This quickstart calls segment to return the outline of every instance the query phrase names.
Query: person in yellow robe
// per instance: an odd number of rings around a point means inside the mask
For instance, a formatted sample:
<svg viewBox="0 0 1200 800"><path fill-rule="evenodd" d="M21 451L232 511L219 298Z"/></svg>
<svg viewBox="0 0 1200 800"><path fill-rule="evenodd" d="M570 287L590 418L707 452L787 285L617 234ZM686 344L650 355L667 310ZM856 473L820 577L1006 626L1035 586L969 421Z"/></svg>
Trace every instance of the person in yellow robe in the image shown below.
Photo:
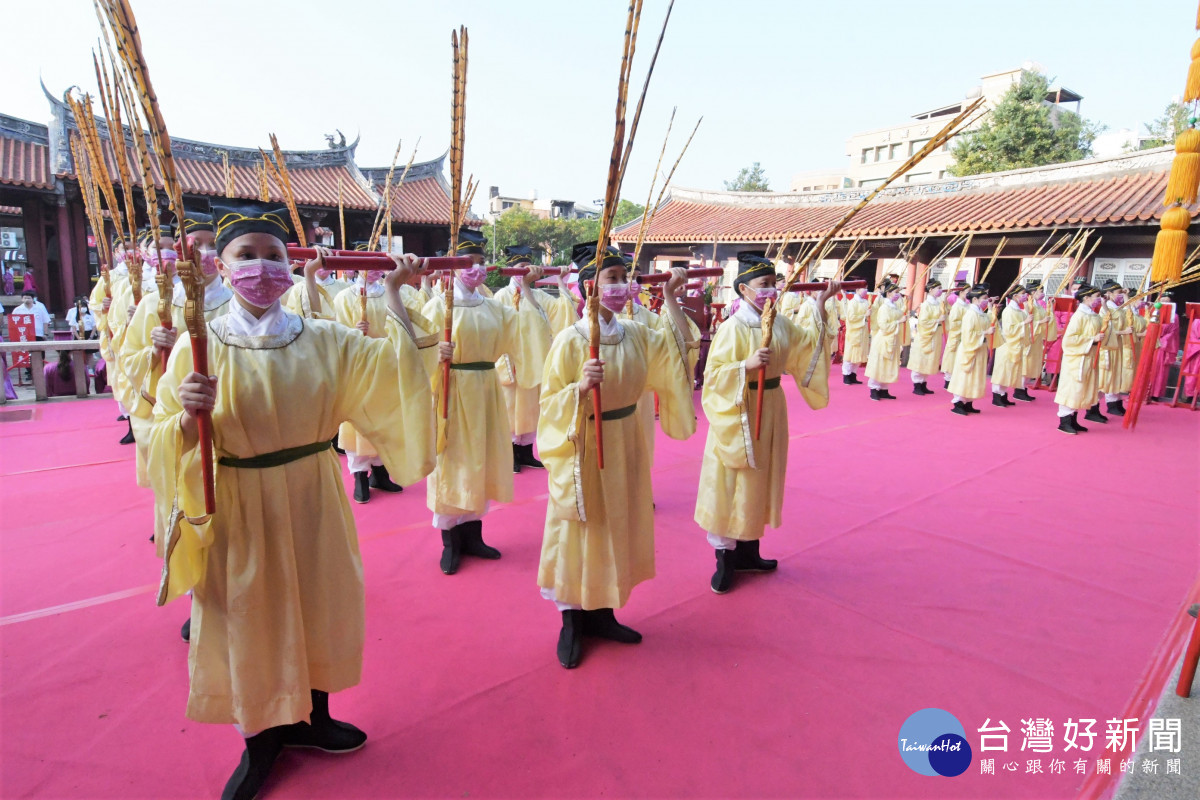
<svg viewBox="0 0 1200 800"><path fill-rule="evenodd" d="M1034 280L1026 284L1026 290L1031 297L1027 306L1032 313L1030 350L1026 358L1024 370L1025 385L1014 393L1015 399L1029 401L1034 399L1028 389L1034 387L1042 376L1045 358L1046 345L1058 339L1058 329L1054 316L1048 308L1042 281Z"/></svg>
<svg viewBox="0 0 1200 800"><path fill-rule="evenodd" d="M938 280L929 280L925 287L925 296L919 309L907 366L910 371L913 384L913 393L917 395L931 395L935 393L927 387L927 377L937 373L941 363L943 339L943 329L947 312L946 304L942 299L944 289Z"/></svg>
<svg viewBox="0 0 1200 800"><path fill-rule="evenodd" d="M388 338L386 323L388 308L383 279L385 271L361 271L355 283L342 291L333 299L332 318L342 325L353 329L370 338ZM389 493L401 493L404 487L392 480L387 467L376 447L352 422L346 421L339 427L338 444L347 456L347 466L354 480L353 499L360 504L369 502L372 489ZM304 290L305 303L311 307L312 301L304 283L297 288ZM324 300L321 305L324 314Z"/></svg>
<svg viewBox="0 0 1200 800"><path fill-rule="evenodd" d="M888 390L888 386L897 379L901 353L907 328L905 311L901 303L900 286L886 278L879 286L879 300L873 313L871 343L865 372L872 400L896 399Z"/></svg>
<svg viewBox="0 0 1200 800"><path fill-rule="evenodd" d="M702 405L709 424L694 517L716 552L716 569L709 583L713 593L724 594L732 587L736 571L764 572L776 569L777 561L760 557L760 541L767 525L781 527L789 442L787 402L780 388L781 375L790 373L809 408L820 409L827 405L829 361L824 348L827 318L817 311L839 290L835 281L813 303L805 304L802 316L795 324L784 315L775 316L770 347L762 347L762 310L766 302L776 297L776 277L769 261L753 253L738 253L739 271L733 285L740 299L737 310L719 327L711 343L702 394ZM757 391L762 367L766 368L760 437L753 437L757 421Z"/></svg>
<svg viewBox="0 0 1200 800"><path fill-rule="evenodd" d="M352 286L354 282L340 279L335 271L323 269L316 274L316 283L322 299L322 308L326 319L334 318L334 305L336 297L344 290ZM312 313L306 282L293 284L284 297L282 303L285 309L291 313L307 318L318 318Z"/></svg>
<svg viewBox="0 0 1200 800"><path fill-rule="evenodd" d="M1131 346L1131 351L1123 363L1123 371L1121 385L1123 395L1128 396L1131 391L1136 371L1141 358L1143 347L1148 325L1148 320L1144 313L1147 306L1146 300L1141 299L1132 303L1126 302L1123 307L1126 311L1127 326L1131 331L1129 338Z"/></svg>
<svg viewBox="0 0 1200 800"><path fill-rule="evenodd" d="M288 211L260 203L214 204L219 269L237 295L229 313L207 324L209 376L193 372L192 337L181 334L161 381L149 443L158 500L171 508L159 605L193 589L187 717L198 722L237 724L246 748L221 797L254 798L284 747L309 747L337 753L360 749L367 737L360 729L330 717L329 694L356 685L361 679L364 636L363 574L353 516L342 488L340 463L329 447L336 426L348 417L370 437L394 472L408 482L421 479L433 466L434 425L429 385L397 287L418 264L414 256L393 256L387 338L368 338L325 319L304 320L283 310L279 299L291 284L286 252ZM197 416L211 413L215 475L216 513L205 515ZM307 275L322 267L321 256L305 265Z"/></svg>
<svg viewBox="0 0 1200 800"><path fill-rule="evenodd" d="M981 411L973 406L973 400L984 397L987 385L988 337L993 331L991 319L987 312L989 284L979 283L966 290L963 299L958 302L964 306L959 321L959 335L955 353L955 361L949 387L952 397L952 412L963 416Z"/></svg>
<svg viewBox="0 0 1200 800"><path fill-rule="evenodd" d="M590 321L587 317L556 336L545 368L538 435L538 448L547 467L549 496L537 581L543 597L555 604L563 619L556 650L560 665L569 669L579 665L585 635L626 643L641 642L641 634L617 622L613 609L624 607L634 586L655 576L654 527L649 453L643 429L635 416L636 404L648 387L659 396L659 425L670 438L687 439L695 430L692 376L687 369L687 351L699 343L692 341L674 293L685 281L684 270L674 269L664 291L665 322L654 329L620 318L631 291L626 258L611 249L586 262L579 275L579 286L585 295L592 280L600 301L600 358L590 358ZM604 469L599 469L592 391L601 391Z"/></svg>
<svg viewBox="0 0 1200 800"><path fill-rule="evenodd" d="M139 234L136 256L132 260L138 272L136 289L130 276L114 286L113 295L109 304L106 321L109 332L109 347L112 357L108 367L109 379L113 392L128 416L133 403L132 397L136 396L138 383L127 373L127 366L124 359L124 336L142 298L151 296L150 304L157 302L157 290L156 271L149 257L149 230ZM128 433L121 439L120 444L134 444L136 440L130 418Z"/></svg>
<svg viewBox="0 0 1200 800"><path fill-rule="evenodd" d="M501 551L484 543L482 535L483 517L488 513L491 502L511 502L513 487L513 468L510 426L495 362L507 355L518 388L530 389L542 383L544 355L540 356L534 344L549 338L549 323L531 286L544 274L536 265L523 278L523 299L519 311L477 292L486 278L483 235L463 228L455 254L471 256L476 263L471 269L457 271L454 280L452 342L439 346L438 363L430 365L434 396L438 403L439 442L437 464L427 482L427 506L433 514L433 527L441 532L443 547L439 565L444 575L456 574L463 555L498 560ZM435 297L424 307L423 314L436 331L444 331L446 304L444 297ZM443 419L443 362L450 362L448 419ZM525 357L525 343L530 345L529 359Z"/></svg>
<svg viewBox="0 0 1200 800"><path fill-rule="evenodd" d="M965 292L971 287L963 281L956 281L945 297L947 307L945 327L945 340L941 363L941 371L944 377L944 389L949 389L956 357L957 348L960 340L962 315L966 310Z"/></svg>
<svg viewBox="0 0 1200 800"><path fill-rule="evenodd" d="M843 384L850 385L862 383L855 372L855 367L867 363L870 348L868 320L872 304L865 286L858 289L855 294L843 303L842 316L846 325L842 366Z"/></svg>
<svg viewBox="0 0 1200 800"><path fill-rule="evenodd" d="M545 465L533 455L540 407L541 371L554 335L577 319L574 302L566 288L564 277L561 271L558 277L559 292L557 297L531 285L527 293L535 297L538 306L547 321L547 328L537 330L545 334L534 341L521 341L521 359L531 365L537 376L537 384L529 389L517 386L515 371L509 358L505 355L495 362L507 410L513 450L513 473L520 473L523 467L543 470ZM493 299L515 311L526 297L522 276L512 276L508 284L493 294ZM530 247L505 247L506 265L512 267L533 267L534 250Z"/></svg>
<svg viewBox="0 0 1200 800"><path fill-rule="evenodd" d="M1131 391L1136 364L1135 355L1140 349L1140 338L1144 338L1145 322L1143 318L1141 325L1141 334L1136 330L1134 321L1137 316L1128 302L1128 291L1122 286L1113 300L1115 308L1110 309L1111 325L1117 329L1116 337L1119 354L1120 371L1115 380L1111 382L1111 388L1116 388L1115 392L1106 392L1106 408L1108 413L1123 417L1126 411L1123 400Z"/></svg>
<svg viewBox="0 0 1200 800"><path fill-rule="evenodd" d="M1031 312L1025 310L1029 300L1028 292L1023 285L1015 285L1003 300L1006 304L999 320L999 343L996 347L992 371L992 404L999 407L1009 407L1017 404L1008 398L1008 391L1023 387L1026 360L1032 345L1032 335L1031 326L1033 318ZM1033 402L1033 397L1026 395L1018 398L1026 402Z"/></svg>
<svg viewBox="0 0 1200 800"><path fill-rule="evenodd" d="M1124 416L1125 411L1121 396L1124 350L1123 342L1133 331L1127 326L1123 309L1124 295L1124 287L1119 283L1110 279L1099 288L1104 300L1101 312L1106 336L1100 345L1099 362L1098 389L1104 396L1107 413L1117 416Z"/></svg>
<svg viewBox="0 0 1200 800"><path fill-rule="evenodd" d="M98 337L99 353L106 363L114 366L105 368L115 372L116 357L112 349L111 338L111 331L108 320L108 315L113 299L118 292L121 284L128 280L128 269L124 241L118 236L114 236L111 242L114 263L109 265L107 280L102 276L93 287L89 297L89 308L93 316ZM119 411L117 421L128 421L127 409L115 395L113 395ZM126 435L131 443L134 439L131 422Z"/></svg>
<svg viewBox="0 0 1200 800"><path fill-rule="evenodd" d="M1099 289L1085 283L1078 287L1075 293L1078 305L1062 336L1062 362L1055 399L1060 432L1070 435L1089 431L1078 423L1079 410L1088 409L1085 419L1102 423L1108 420L1099 413L1098 392L1098 376L1095 368L1096 348L1108 337L1108 332L1101 332L1102 322L1100 312L1103 302Z"/></svg>

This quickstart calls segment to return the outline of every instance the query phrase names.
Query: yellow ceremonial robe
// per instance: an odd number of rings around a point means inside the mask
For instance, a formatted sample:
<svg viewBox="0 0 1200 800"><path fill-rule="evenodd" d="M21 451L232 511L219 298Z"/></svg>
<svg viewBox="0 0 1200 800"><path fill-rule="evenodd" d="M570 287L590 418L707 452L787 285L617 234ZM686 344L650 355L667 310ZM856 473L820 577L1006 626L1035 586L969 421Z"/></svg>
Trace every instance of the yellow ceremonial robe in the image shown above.
<svg viewBox="0 0 1200 800"><path fill-rule="evenodd" d="M844 363L855 364L863 364L868 360L870 344L868 335L867 318L870 307L870 301L853 296L845 302L843 309L843 315L846 325L843 359Z"/></svg>
<svg viewBox="0 0 1200 800"><path fill-rule="evenodd" d="M1121 374L1118 383L1120 393L1127 393L1131 390L1136 366L1135 359L1136 352L1140 351L1140 343L1135 326L1134 319L1142 319L1140 336L1144 336L1145 320L1134 313L1128 304L1123 304L1120 309L1120 326L1119 330L1134 329L1131 333L1118 335L1120 351Z"/></svg>
<svg viewBox="0 0 1200 800"><path fill-rule="evenodd" d="M1128 337L1132 339L1132 351L1128 359L1124 363L1122 382L1122 393L1127 393L1131 391L1138 363L1141 358L1148 322L1147 318L1131 310L1128 316L1128 327L1132 327L1132 334Z"/></svg>
<svg viewBox="0 0 1200 800"><path fill-rule="evenodd" d="M307 319L319 318L331 320L336 319L335 306L336 297L343 291L355 284L335 279L325 282L317 281L317 288L321 298L321 310L320 314L314 314L309 301L306 282L302 281L294 284L284 295L281 301L283 308L292 313Z"/></svg>
<svg viewBox="0 0 1200 800"><path fill-rule="evenodd" d="M130 409L136 401L140 385L128 374L125 362L124 338L132 321L129 311L136 310L140 302L135 304L131 284L126 280L114 292L107 321L110 332L109 344L113 357L113 363L109 371L109 382L112 387L113 395L126 409ZM143 279L141 296L153 309L157 301L157 286L155 281Z"/></svg>
<svg viewBox="0 0 1200 800"><path fill-rule="evenodd" d="M928 376L939 372L942 354L942 329L946 314L945 302L928 295L921 304L918 315L915 335L910 350L907 368L913 372Z"/></svg>
<svg viewBox="0 0 1200 800"><path fill-rule="evenodd" d="M1030 326L1032 316L1019 308L1018 304L1012 302L1006 307L1001 316L999 326L1002 341L996 346L992 372L992 384L1008 388L1020 388L1024 386L1025 364L1032 344Z"/></svg>
<svg viewBox="0 0 1200 800"><path fill-rule="evenodd" d="M506 408L495 363L503 354L509 357L518 387L527 389L541 384L543 361L524 359L524 343L538 343L549 336L549 322L531 303L522 303L518 312L489 297L458 298L454 298L452 339L455 343L450 379L448 420L442 420L443 365L430 361L429 366L440 431L437 464L428 481L427 506L433 513L445 516L484 513L488 501L509 502L512 498L513 476L513 455ZM444 331L445 310L444 298L436 297L426 305L423 314L436 331Z"/></svg>
<svg viewBox="0 0 1200 800"><path fill-rule="evenodd" d="M1036 302L1030 300L1033 318L1031 328L1031 340L1030 349L1025 360L1024 377L1030 380L1036 380L1041 377L1044 361L1046 344L1056 341L1058 337L1057 325L1052 314L1047 308Z"/></svg>
<svg viewBox="0 0 1200 800"><path fill-rule="evenodd" d="M93 315L98 336L98 340L101 356L108 362L115 362L116 356L112 349L111 340L112 334L108 319L108 313L104 312L103 303L106 298L106 294L103 277L93 287L89 300L89 307ZM108 295L115 300L120 290L120 286L128 280L127 271L122 267L120 270L113 269L109 271L109 280Z"/></svg>
<svg viewBox="0 0 1200 800"><path fill-rule="evenodd" d="M1062 338L1063 358L1055 399L1057 404L1076 410L1088 409L1097 403L1098 377L1094 368L1095 348L1094 338L1100 331L1102 317L1085 304L1080 304L1070 319Z"/></svg>
<svg viewBox="0 0 1200 800"><path fill-rule="evenodd" d="M543 335L539 335L535 341L521 340L519 344L521 349L520 359L531 366L531 374L536 373L537 384L528 388L519 388L511 360L503 355L496 363L509 423L510 433L513 437L530 435L536 433L540 408L541 374L553 338L568 322L574 311L574 303L566 296L555 297L540 289L533 288L547 325ZM492 299L513 310L517 310L515 289L511 283L494 293ZM522 291L521 306L528 302L528 292ZM560 307L569 304L570 310Z"/></svg>
<svg viewBox="0 0 1200 800"><path fill-rule="evenodd" d="M954 304L950 306L946 316L946 339L941 364L941 371L947 375L952 375L956 363L958 346L961 339L961 328L963 316L970 303L960 297Z"/></svg>
<svg viewBox="0 0 1200 800"><path fill-rule="evenodd" d="M987 391L987 364L989 352L986 330L992 325L989 315L967 301L961 300L955 305L963 305L963 311L960 317L959 338L955 352L955 363L951 375L949 390L951 394L960 397L968 402L984 397Z"/></svg>
<svg viewBox="0 0 1200 800"><path fill-rule="evenodd" d="M549 496L537 585L553 591L558 602L581 605L585 610L623 607L635 585L655 576L654 521L650 475L651 459L643 428L631 410L647 391L659 394L659 423L670 438L687 439L695 430L692 377L687 368L687 344L670 318L657 330L616 317L618 331L601 337L600 357L605 363L605 379L600 388L604 412L615 416L603 421L604 470L598 469L592 395L581 396L577 388L583 364L589 359L589 327L586 318L555 337L545 369L537 443L539 453L547 468Z"/></svg>
<svg viewBox="0 0 1200 800"><path fill-rule="evenodd" d="M359 334L356 327L363 317L361 286L352 285L341 291L334 299L331 318L346 327L355 328L355 333ZM366 316L369 327L366 336L370 338L385 338L388 334L385 323L389 314L385 294L377 288L374 297L369 293L373 290L368 289ZM346 452L365 457L377 457L379 453L369 439L354 427L353 422L347 421L339 426L338 437L339 447ZM302 306L310 312L305 285L301 283L296 285L293 290L300 292L304 298ZM329 313L324 306L326 298L322 297L322 317Z"/></svg>
<svg viewBox="0 0 1200 800"><path fill-rule="evenodd" d="M1120 307L1116 307L1107 302L1102 308L1100 314L1102 320L1107 320L1106 335L1100 344L1098 390L1107 394L1119 394L1121 390L1123 349L1120 339L1125 338L1117 335L1117 331L1124 329L1123 313Z"/></svg>
<svg viewBox="0 0 1200 800"><path fill-rule="evenodd" d="M874 327L865 375L881 384L889 384L897 380L905 325L905 311L899 304L884 300L879 300L873 321Z"/></svg>
<svg viewBox="0 0 1200 800"><path fill-rule="evenodd" d="M836 351L841 319L841 312L840 305L836 297L832 296L825 301L825 345L826 357L831 358Z"/></svg>
<svg viewBox="0 0 1200 800"><path fill-rule="evenodd" d="M781 388L765 388L760 438L755 439L758 370L747 374L743 362L761 347L762 328L756 313L740 310L718 328L709 349L701 401L709 426L696 501L695 520L706 532L740 540L760 540L768 523L775 529L781 525L789 442L787 403ZM771 359L766 371L768 383L778 381L783 372L791 375L809 407L816 410L828 405L828 362L822 344L823 331L816 327L794 324L777 315L772 330Z"/></svg>
<svg viewBox="0 0 1200 800"><path fill-rule="evenodd" d="M309 718L312 688L335 693L360 681L364 635L364 595L361 560L353 516L343 488L339 458L329 449L268 468L215 466L216 513L205 523L200 447L184 448L177 388L192 368L192 340L183 334L174 350L160 385L150 443L157 501L169 506L167 552L158 599L159 605L193 588L187 717L202 723L239 723L248 733ZM394 479L408 485L420 480L434 465L434 426L429 384L414 342L393 318L387 339L367 338L330 321L301 319L289 313L285 332L269 336L239 336L228 332L228 314L208 324L209 370L218 377L216 405L212 415L215 457L247 458L330 441L339 423L348 418L374 442Z"/></svg>

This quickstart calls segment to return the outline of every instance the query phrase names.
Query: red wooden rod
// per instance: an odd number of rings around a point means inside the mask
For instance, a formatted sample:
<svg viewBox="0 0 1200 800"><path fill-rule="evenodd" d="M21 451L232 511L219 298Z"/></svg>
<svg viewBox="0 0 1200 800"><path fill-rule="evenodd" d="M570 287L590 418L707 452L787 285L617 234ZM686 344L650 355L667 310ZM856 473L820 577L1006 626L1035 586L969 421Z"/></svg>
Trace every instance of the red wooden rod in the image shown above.
<svg viewBox="0 0 1200 800"><path fill-rule="evenodd" d="M721 277L724 273L723 268L697 268L686 270L686 278ZM639 274L635 279L642 284L654 284L667 282L671 276L671 272L657 272L643 275Z"/></svg>
<svg viewBox="0 0 1200 800"><path fill-rule="evenodd" d="M489 268L490 270L506 276L523 276L528 274L530 270L526 267L498 267L494 266ZM541 269L546 276L556 276L562 274L562 267L545 267Z"/></svg>
<svg viewBox="0 0 1200 800"><path fill-rule="evenodd" d="M348 254L328 256L324 259L325 267L332 270L353 271L389 271L394 269L394 264L385 254L373 254L368 252L340 251ZM422 267L429 270L462 270L473 266L470 256L444 257L429 257L421 259ZM315 251L302 248L288 248L288 257L297 260L303 259L308 260L316 257Z"/></svg>
<svg viewBox="0 0 1200 800"><path fill-rule="evenodd" d="M790 290L794 292L805 291L822 291L829 287L827 282L811 282L809 283L801 283L793 285ZM853 291L859 288L866 288L867 284L865 280L847 281L841 283L841 289L846 290Z"/></svg>

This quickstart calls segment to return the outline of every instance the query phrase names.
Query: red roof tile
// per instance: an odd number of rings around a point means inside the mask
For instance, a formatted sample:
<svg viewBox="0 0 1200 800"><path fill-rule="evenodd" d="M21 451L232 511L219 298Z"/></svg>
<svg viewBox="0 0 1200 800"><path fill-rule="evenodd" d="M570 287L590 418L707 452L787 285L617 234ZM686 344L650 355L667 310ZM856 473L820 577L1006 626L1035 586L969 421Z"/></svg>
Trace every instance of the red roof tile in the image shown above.
<svg viewBox="0 0 1200 800"><path fill-rule="evenodd" d="M6 137L0 137L0 184L4 184L39 189L54 190L54 180L49 167L49 151L47 145Z"/></svg>
<svg viewBox="0 0 1200 800"><path fill-rule="evenodd" d="M407 181L391 187L392 217L394 221L418 224L450 225L451 203L448 194L436 177L430 176ZM382 185L377 185L376 190L382 192Z"/></svg>
<svg viewBox="0 0 1200 800"><path fill-rule="evenodd" d="M904 236L1050 228L1056 226L1110 225L1148 225L1161 216L1167 171L1163 168L1098 178L912 196L880 197L854 217L838 238ZM705 202L693 199L696 194L681 190L679 199L672 197L657 211L644 241L662 243L711 241L715 235L725 242L761 242L790 235L797 239L819 239L854 203L797 202L793 204L757 204L731 196L731 202ZM625 243L636 241L638 221L614 231L614 240Z"/></svg>

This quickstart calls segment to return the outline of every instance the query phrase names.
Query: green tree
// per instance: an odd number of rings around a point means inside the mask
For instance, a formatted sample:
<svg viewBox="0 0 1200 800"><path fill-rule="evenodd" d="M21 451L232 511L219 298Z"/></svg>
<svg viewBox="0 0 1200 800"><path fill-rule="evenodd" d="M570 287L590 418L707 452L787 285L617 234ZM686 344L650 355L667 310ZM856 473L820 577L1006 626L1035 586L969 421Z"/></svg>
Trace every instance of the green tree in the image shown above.
<svg viewBox="0 0 1200 800"><path fill-rule="evenodd" d="M759 162L754 162L752 166L742 168L733 181L725 181L724 186L727 191L765 192L770 190L769 183Z"/></svg>
<svg viewBox="0 0 1200 800"><path fill-rule="evenodd" d="M1072 112L1055 108L1046 102L1050 82L1042 73L1024 72L1020 82L1009 89L979 129L960 137L952 151L955 161L950 171L955 177L1039 166L1082 159L1091 155L1091 146L1095 138L1104 128Z"/></svg>
<svg viewBox="0 0 1200 800"><path fill-rule="evenodd" d="M613 225L614 229L635 219L641 219L646 207L625 199L620 199L618 205L614 219Z"/></svg>
<svg viewBox="0 0 1200 800"><path fill-rule="evenodd" d="M1167 105L1162 116L1150 123L1145 124L1148 139L1142 141L1139 148L1143 150L1173 144L1178 134L1188 127L1190 114L1188 108L1176 100Z"/></svg>

